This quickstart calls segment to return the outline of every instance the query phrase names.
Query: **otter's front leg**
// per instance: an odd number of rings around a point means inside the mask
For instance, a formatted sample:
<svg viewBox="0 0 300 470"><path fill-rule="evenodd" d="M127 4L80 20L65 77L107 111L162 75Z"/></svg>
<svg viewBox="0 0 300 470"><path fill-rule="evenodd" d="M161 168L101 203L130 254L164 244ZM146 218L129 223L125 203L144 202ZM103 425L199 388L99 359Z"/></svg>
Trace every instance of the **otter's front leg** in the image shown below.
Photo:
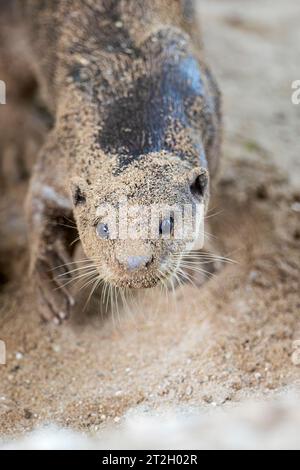
<svg viewBox="0 0 300 470"><path fill-rule="evenodd" d="M46 121L40 113L34 109L15 102L0 107L0 184L2 189L28 178L32 170L35 157L41 147L47 127Z"/></svg>
<svg viewBox="0 0 300 470"><path fill-rule="evenodd" d="M69 317L71 309L74 304L74 300L66 285L71 278L70 269L71 255L70 246L71 242L70 231L66 226L72 215L72 205L63 181L65 173L63 164L59 157L57 146L51 143L55 139L49 139L50 143L45 146L41 153L32 178L26 206L30 249L30 271L36 285L41 315L46 320L52 320L57 324Z"/></svg>

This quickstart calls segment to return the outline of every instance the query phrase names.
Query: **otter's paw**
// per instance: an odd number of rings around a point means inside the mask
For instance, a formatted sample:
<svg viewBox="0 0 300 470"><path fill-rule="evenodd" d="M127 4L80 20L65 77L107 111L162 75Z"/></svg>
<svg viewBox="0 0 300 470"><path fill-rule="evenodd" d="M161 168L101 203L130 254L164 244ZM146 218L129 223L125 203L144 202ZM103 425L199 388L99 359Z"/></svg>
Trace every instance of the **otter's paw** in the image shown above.
<svg viewBox="0 0 300 470"><path fill-rule="evenodd" d="M60 259L55 252L49 251L46 256L38 260L35 266L35 282L37 290L40 314L45 321L52 321L57 325L62 323L70 317L72 308L75 304L75 300L69 291L67 287L68 282L71 280L71 275L61 261L59 265L56 260Z"/></svg>

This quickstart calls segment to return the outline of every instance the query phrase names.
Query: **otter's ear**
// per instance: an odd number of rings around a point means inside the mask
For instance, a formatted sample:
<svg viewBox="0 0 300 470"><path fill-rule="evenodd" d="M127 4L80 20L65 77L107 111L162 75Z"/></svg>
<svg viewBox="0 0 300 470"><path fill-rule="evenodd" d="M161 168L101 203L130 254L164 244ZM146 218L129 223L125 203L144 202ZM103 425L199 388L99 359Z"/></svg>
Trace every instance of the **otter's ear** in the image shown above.
<svg viewBox="0 0 300 470"><path fill-rule="evenodd" d="M190 188L193 195L198 198L202 200L206 198L208 194L209 184L209 178L208 171L204 168L198 168L200 169L193 170L191 177L191 183Z"/></svg>
<svg viewBox="0 0 300 470"><path fill-rule="evenodd" d="M76 207L80 206L85 205L87 200L85 183L82 179L78 179L78 180L72 182L71 186L72 198L74 206Z"/></svg>

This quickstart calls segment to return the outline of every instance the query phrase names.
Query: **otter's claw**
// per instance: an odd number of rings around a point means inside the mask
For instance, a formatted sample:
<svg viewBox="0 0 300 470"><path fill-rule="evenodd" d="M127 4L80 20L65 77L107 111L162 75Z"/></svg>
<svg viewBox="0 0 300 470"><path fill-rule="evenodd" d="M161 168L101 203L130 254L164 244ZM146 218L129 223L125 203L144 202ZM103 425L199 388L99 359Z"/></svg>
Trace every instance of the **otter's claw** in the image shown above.
<svg viewBox="0 0 300 470"><path fill-rule="evenodd" d="M75 303L74 299L64 284L66 279L70 279L70 275L66 269L63 278L57 273L60 268L53 268L53 257L49 252L47 258L38 261L36 267L36 279L38 290L41 315L45 321L52 321L56 324L61 324L70 317L71 310Z"/></svg>

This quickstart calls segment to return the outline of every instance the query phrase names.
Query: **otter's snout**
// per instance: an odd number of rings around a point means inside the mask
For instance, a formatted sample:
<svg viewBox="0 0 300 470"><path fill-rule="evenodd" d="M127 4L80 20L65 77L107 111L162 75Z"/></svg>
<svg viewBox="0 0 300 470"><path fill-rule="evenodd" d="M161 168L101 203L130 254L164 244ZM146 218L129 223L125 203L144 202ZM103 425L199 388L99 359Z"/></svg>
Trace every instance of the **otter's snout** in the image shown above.
<svg viewBox="0 0 300 470"><path fill-rule="evenodd" d="M147 267L153 261L153 257L151 256L130 256L122 255L117 257L118 262L128 271L134 271L142 269Z"/></svg>

